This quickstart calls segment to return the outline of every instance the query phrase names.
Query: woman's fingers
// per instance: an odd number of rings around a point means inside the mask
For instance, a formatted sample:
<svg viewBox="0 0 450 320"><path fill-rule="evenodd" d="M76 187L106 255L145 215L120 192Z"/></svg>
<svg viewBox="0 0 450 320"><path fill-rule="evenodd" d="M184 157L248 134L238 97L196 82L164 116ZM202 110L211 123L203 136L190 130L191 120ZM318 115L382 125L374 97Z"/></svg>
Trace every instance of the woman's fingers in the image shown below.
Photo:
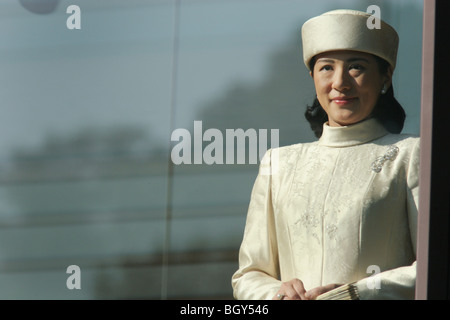
<svg viewBox="0 0 450 320"><path fill-rule="evenodd" d="M312 300L316 299L317 297L318 296L324 293L334 289L342 285L338 284L327 284L329 285L321 286L317 287L307 291L305 295L307 299Z"/></svg>
<svg viewBox="0 0 450 320"><path fill-rule="evenodd" d="M298 279L293 279L288 287L288 291L287 289L285 300L306 300L305 294L306 292L302 281Z"/></svg>
<svg viewBox="0 0 450 320"><path fill-rule="evenodd" d="M303 282L299 279L292 279L292 280L285 282L281 284L280 288L276 294L272 299L275 300L313 300L317 298L317 296L341 286L341 284L329 284L324 286L320 286L307 291L305 290Z"/></svg>
<svg viewBox="0 0 450 320"><path fill-rule="evenodd" d="M275 300L305 300L306 298L305 294L306 292L302 281L298 279L292 279L292 280L282 283L281 287L277 293L273 298Z"/></svg>

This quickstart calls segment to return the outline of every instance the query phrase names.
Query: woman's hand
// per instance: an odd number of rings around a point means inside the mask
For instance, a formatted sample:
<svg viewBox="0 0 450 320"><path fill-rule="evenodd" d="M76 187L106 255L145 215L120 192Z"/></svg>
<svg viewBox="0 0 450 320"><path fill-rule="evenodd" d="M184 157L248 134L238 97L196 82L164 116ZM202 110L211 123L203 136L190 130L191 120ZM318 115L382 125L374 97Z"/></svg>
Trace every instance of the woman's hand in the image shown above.
<svg viewBox="0 0 450 320"><path fill-rule="evenodd" d="M292 280L285 282L282 283L280 288L277 292L277 294L271 299L276 300L307 300L306 295L305 297L306 291L302 281L298 279L292 279Z"/></svg>
<svg viewBox="0 0 450 320"><path fill-rule="evenodd" d="M317 298L320 295L324 293L334 289L342 285L343 284L327 284L329 285L321 286L308 290L305 294L305 296L307 300L313 300Z"/></svg>
<svg viewBox="0 0 450 320"><path fill-rule="evenodd" d="M334 289L342 285L340 284L330 284L323 286L316 287L307 291L304 287L303 282L299 279L293 279L287 282L283 282L280 288L277 292L277 294L271 299L276 300L312 300L316 299L319 295Z"/></svg>

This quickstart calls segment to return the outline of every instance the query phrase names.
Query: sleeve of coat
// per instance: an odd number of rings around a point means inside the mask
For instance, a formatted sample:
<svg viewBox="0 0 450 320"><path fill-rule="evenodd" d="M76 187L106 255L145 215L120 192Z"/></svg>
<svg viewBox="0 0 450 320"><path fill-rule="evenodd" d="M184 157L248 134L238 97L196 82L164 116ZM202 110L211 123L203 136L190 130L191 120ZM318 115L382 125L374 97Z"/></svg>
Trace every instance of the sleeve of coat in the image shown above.
<svg viewBox="0 0 450 320"><path fill-rule="evenodd" d="M262 159L258 175L254 184L251 196L243 239L239 253L239 268L232 277L233 294L236 299L271 299L276 293L280 287L281 283L278 279L279 273L276 233L273 208L272 203L272 175L271 150L269 150Z"/></svg>
<svg viewBox="0 0 450 320"><path fill-rule="evenodd" d="M413 299L415 298L416 266L416 261L411 265L398 268L382 272L377 275L379 282L379 286L374 286L373 278L369 277L361 280L356 283L359 293L360 299ZM406 196L406 206L412 245L416 253L418 204L419 194L419 169L420 147L420 140L416 139L415 143L412 150L407 173Z"/></svg>

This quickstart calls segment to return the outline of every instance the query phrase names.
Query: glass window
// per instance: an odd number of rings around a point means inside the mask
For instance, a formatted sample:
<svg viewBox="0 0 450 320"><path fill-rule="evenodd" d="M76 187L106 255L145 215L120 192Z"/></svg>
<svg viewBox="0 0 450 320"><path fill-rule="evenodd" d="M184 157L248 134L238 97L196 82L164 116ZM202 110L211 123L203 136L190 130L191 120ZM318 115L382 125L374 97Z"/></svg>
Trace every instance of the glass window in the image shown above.
<svg viewBox="0 0 450 320"><path fill-rule="evenodd" d="M307 19L332 9L349 8L365 11L370 4L379 4L381 17L391 23L400 34L399 58L394 80L396 95L408 114L404 132L419 134L422 1L377 1L231 0L95 0L53 1L34 1L5 0L0 3L0 94L2 107L0 147L0 299L177 299L232 298L231 277L238 265L238 250L242 237L251 190L259 165L252 161L248 151L258 141L261 149L272 147L271 137L279 146L315 140L303 115L305 108L315 97L313 84L302 59L300 28ZM247 133L243 151L247 152L243 164L238 163L238 140L227 139L227 133L240 134L238 128ZM81 289L69 289L66 282L72 274L65 272L70 265L80 266ZM78 5L81 29L69 29L67 23L76 22L76 11L65 12L70 5ZM183 153L175 153L192 163L174 164L173 151L182 149ZM190 138L189 150L181 145ZM205 132L210 129L213 137L208 140ZM208 165L211 156L216 162Z"/></svg>

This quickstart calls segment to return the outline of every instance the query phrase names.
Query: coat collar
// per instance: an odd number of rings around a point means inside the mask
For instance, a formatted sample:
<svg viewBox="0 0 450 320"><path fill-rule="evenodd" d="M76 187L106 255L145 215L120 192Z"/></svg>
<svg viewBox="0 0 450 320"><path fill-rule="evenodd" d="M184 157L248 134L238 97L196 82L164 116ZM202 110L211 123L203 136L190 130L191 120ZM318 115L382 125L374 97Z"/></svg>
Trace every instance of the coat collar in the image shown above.
<svg viewBox="0 0 450 320"><path fill-rule="evenodd" d="M323 126L323 132L321 137L319 140L319 145L331 147L346 147L358 145L377 139L389 133L375 118L371 118L352 125L339 127L330 127L326 121Z"/></svg>

